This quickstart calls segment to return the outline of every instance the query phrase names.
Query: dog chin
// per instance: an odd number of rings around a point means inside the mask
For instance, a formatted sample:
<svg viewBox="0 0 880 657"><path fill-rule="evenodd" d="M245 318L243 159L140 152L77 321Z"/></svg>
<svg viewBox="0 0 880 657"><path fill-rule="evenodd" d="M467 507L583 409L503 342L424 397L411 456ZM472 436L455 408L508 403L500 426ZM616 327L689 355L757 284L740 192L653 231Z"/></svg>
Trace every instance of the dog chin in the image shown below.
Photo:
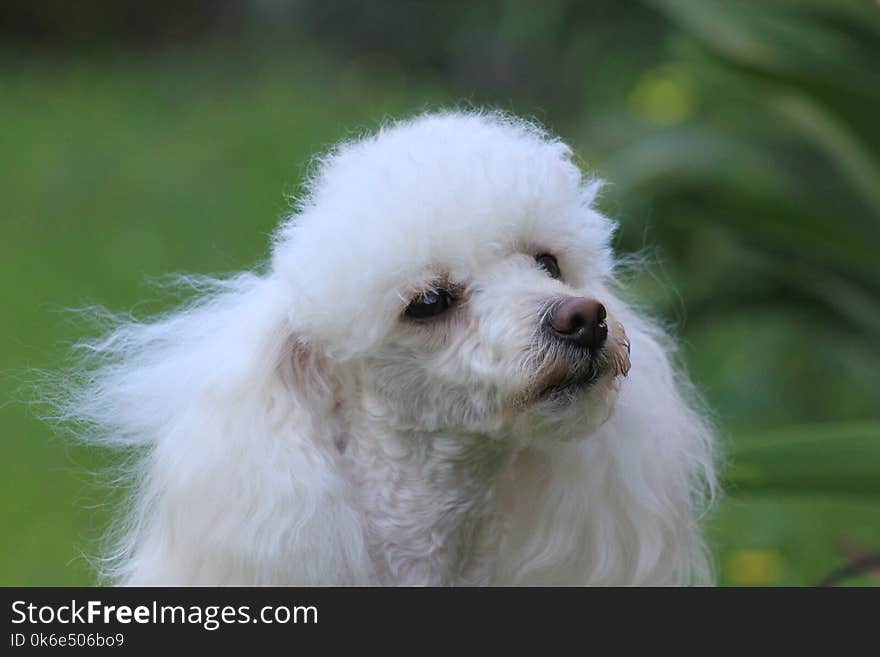
<svg viewBox="0 0 880 657"><path fill-rule="evenodd" d="M542 378L541 385L532 390L522 418L522 426L529 428L527 432L547 436L554 436L563 441L586 437L598 430L612 415L620 387L629 372L629 343L624 333L619 332L616 339L587 364L580 362L564 370L557 367L554 372Z"/></svg>
<svg viewBox="0 0 880 657"><path fill-rule="evenodd" d="M606 372L590 379L551 388L523 409L514 425L514 434L521 437L524 445L535 447L560 441L564 442L583 439L593 434L611 418L619 390L619 379Z"/></svg>
<svg viewBox="0 0 880 657"><path fill-rule="evenodd" d="M573 400L597 384L605 372L591 361L586 371L572 373L558 381L552 381L541 389L536 396L536 401L558 401Z"/></svg>
<svg viewBox="0 0 880 657"><path fill-rule="evenodd" d="M559 420L564 422L568 419L580 417L589 408L591 416L597 413L604 416L608 414L601 409L612 406L612 401L616 396L618 387L613 377L609 376L607 372L601 372L594 375L559 385L552 386L544 391L534 403L533 408L537 415L541 416L550 421Z"/></svg>

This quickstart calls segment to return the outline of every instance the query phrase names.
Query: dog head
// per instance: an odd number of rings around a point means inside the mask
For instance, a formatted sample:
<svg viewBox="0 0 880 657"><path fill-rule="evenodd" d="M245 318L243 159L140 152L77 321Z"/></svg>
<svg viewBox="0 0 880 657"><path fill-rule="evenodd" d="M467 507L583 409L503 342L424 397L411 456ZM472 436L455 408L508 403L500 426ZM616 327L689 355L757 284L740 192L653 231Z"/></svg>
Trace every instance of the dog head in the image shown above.
<svg viewBox="0 0 880 657"><path fill-rule="evenodd" d="M324 354L338 367L354 373L357 390L382 410L397 429L493 433L512 430L528 434L537 421L550 433L570 434L572 429L600 423L609 413L616 388L629 369L629 344L617 314L617 302L606 284L611 264L608 243L613 225L590 207L599 185L583 178L567 147L527 123L495 115L440 114L397 124L361 141L341 146L321 162L307 199L300 203L299 212L281 230L273 261L276 274L288 280L297 298L289 319L301 343Z"/></svg>

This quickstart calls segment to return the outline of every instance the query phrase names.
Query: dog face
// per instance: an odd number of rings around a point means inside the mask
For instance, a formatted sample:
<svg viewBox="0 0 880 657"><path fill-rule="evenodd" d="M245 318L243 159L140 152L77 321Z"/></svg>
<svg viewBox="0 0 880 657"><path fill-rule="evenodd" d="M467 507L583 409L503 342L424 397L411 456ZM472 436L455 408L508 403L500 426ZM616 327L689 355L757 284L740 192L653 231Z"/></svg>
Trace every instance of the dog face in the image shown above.
<svg viewBox="0 0 880 657"><path fill-rule="evenodd" d="M598 187L585 180L570 159L572 151L529 125L500 118L432 116L396 126L371 138L342 148L324 161L299 214L282 230L273 267L290 280L298 301L289 318L298 336L343 368L359 393L398 430L492 434L513 431L529 436L539 423L544 431L565 436L599 424L608 416L618 383L629 369L629 347L614 298L605 283L609 273L611 224L590 208Z"/></svg>
<svg viewBox="0 0 880 657"><path fill-rule="evenodd" d="M533 435L536 423L543 425L541 433L584 434L584 422L596 426L607 418L620 377L628 373L629 347L623 327L609 310L611 297L599 286L576 286L565 282L564 261L538 247L504 254L471 271L441 271L401 301L395 321L377 350L363 359L359 375L365 390L384 401L398 427L420 431L451 431L490 434L514 431L527 435Z"/></svg>

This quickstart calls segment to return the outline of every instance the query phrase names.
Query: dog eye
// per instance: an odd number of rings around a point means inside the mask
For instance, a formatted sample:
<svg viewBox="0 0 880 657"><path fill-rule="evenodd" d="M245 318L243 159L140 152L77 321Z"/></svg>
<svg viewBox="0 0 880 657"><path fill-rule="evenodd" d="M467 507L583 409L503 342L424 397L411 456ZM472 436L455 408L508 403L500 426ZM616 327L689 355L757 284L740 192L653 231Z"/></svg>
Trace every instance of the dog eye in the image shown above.
<svg viewBox="0 0 880 657"><path fill-rule="evenodd" d="M552 278L557 279L561 278L561 272L556 258L549 254L540 254L535 257L535 259L539 267L545 270Z"/></svg>
<svg viewBox="0 0 880 657"><path fill-rule="evenodd" d="M448 292L442 291L428 291L423 294L412 301L406 309L405 314L408 318L415 319L429 319L440 315L447 311L450 307L452 302L451 296Z"/></svg>

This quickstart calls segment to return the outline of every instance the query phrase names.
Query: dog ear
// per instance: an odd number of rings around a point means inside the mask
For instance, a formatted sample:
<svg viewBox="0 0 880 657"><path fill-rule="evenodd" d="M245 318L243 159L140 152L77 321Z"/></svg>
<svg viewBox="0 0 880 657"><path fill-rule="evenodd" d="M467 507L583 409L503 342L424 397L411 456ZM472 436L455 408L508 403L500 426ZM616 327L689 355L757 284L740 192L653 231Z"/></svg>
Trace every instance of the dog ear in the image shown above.
<svg viewBox="0 0 880 657"><path fill-rule="evenodd" d="M199 301L151 323L123 323L102 341L87 345L91 362L68 406L69 416L89 426L87 438L134 454L128 472L135 484L104 571L112 582L136 585L365 584L367 555L346 482L337 472L334 442L341 427L335 397L338 390L330 362L289 332L291 296L286 285L274 278L245 275L228 281L203 283Z"/></svg>
<svg viewBox="0 0 880 657"><path fill-rule="evenodd" d="M587 440L582 447L593 451L587 456L604 464L605 480L586 494L597 508L587 533L595 549L601 554L600 537L617 536L616 544L604 540L604 545L622 545L623 562L615 562L614 555L604 554L604 565L628 569L622 581L651 584L707 584L713 581L711 564L699 525L702 516L716 492L714 431L704 414L700 400L683 371L677 368L674 361L675 346L673 340L655 324L623 306L617 317L625 326L631 345L631 365L627 378L622 381L614 411L592 445Z"/></svg>
<svg viewBox="0 0 880 657"><path fill-rule="evenodd" d="M619 517L617 526L623 542L631 551L633 581L655 582L661 584L711 584L714 578L708 551L703 540L700 521L717 494L716 467L716 435L700 398L683 369L676 365L674 340L655 324L625 308L623 321L631 341L631 366L629 374L621 387L614 414L603 429L600 444L608 463L614 486L606 492L609 500L615 500Z"/></svg>
<svg viewBox="0 0 880 657"><path fill-rule="evenodd" d="M617 317L625 327L631 343L631 366L628 376L620 382L619 395L609 419L592 434L554 446L553 450L529 455L517 472L517 495L528 502L528 516L517 519L511 530L516 551L507 561L504 577L521 584L612 585L627 582L638 585L710 584L714 578L698 522L715 493L715 436L685 378L673 366L671 341L659 328L626 308L618 308ZM547 565L554 563L568 563L563 579Z"/></svg>

